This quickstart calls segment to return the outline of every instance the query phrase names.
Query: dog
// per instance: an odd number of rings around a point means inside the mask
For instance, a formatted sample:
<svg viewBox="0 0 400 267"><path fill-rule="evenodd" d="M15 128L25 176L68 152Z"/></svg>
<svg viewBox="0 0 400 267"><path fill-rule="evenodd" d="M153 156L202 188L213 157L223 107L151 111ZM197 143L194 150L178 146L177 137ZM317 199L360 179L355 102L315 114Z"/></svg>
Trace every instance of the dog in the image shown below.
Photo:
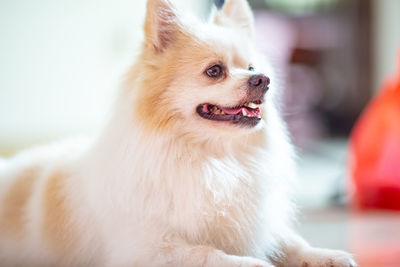
<svg viewBox="0 0 400 267"><path fill-rule="evenodd" d="M92 140L71 140L25 151L3 162L0 168L0 266L147 266L268 267L272 266L307 267L348 267L356 265L351 255L345 252L311 247L291 229L296 214L290 190L295 175L294 152L276 106L277 89L274 85L273 70L254 49L254 17L246 0L230 0L205 23L181 15L169 0L148 0L144 31L144 39L140 54L126 75L110 122L99 136Z"/></svg>

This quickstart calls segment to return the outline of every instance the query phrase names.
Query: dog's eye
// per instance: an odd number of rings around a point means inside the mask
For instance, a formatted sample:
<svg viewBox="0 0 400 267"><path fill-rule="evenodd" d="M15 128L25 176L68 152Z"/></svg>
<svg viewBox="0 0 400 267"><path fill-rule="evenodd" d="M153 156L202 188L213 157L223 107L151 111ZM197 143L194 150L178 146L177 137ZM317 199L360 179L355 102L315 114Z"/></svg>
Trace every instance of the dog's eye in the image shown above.
<svg viewBox="0 0 400 267"><path fill-rule="evenodd" d="M250 71L254 71L255 69L253 65L249 65L248 70Z"/></svg>
<svg viewBox="0 0 400 267"><path fill-rule="evenodd" d="M218 78L222 76L223 74L223 68L220 64L216 64L206 70L206 75L212 78Z"/></svg>

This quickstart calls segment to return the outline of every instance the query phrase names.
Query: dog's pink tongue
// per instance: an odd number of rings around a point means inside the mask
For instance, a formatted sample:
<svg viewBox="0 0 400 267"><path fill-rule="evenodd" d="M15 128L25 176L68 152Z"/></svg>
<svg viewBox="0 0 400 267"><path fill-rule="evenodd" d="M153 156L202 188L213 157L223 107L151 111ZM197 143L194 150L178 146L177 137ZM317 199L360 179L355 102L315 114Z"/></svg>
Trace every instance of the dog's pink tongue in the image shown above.
<svg viewBox="0 0 400 267"><path fill-rule="evenodd" d="M227 114L234 115L240 113L242 108L241 107L237 108L228 108L220 107L221 111L222 110Z"/></svg>

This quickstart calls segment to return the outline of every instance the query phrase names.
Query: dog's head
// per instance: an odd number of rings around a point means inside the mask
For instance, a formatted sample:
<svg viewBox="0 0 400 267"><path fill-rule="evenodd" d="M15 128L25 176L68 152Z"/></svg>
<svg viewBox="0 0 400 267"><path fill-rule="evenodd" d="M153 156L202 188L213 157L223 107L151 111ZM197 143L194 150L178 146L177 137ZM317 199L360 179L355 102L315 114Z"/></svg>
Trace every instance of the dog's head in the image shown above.
<svg viewBox="0 0 400 267"><path fill-rule="evenodd" d="M203 23L182 19L168 0L148 0L145 27L145 40L142 53L130 74L139 84L135 99L136 116L151 129L177 129L187 132L196 132L203 135L212 134L234 135L246 133L256 130L262 125L263 117L262 106L269 88L270 80L262 70L260 60L253 47L254 28L253 15L246 0L228 0L223 9L215 14L209 23Z"/></svg>

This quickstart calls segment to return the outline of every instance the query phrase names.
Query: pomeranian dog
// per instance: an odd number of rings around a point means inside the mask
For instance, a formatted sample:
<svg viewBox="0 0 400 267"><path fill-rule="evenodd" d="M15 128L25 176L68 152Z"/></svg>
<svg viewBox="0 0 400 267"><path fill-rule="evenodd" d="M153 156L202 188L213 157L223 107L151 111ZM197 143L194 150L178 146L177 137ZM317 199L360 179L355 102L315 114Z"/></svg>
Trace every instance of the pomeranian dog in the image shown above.
<svg viewBox="0 0 400 267"><path fill-rule="evenodd" d="M112 117L108 125L94 142L66 142L26 151L0 164L0 266L174 266L240 267L273 266L306 267L348 267L357 265L347 252L313 248L290 229L295 216L290 198L290 186L295 175L292 149L282 122L275 107L272 69L265 65L253 47L254 34L253 15L246 0L230 0L205 23L181 16L168 0L148 0L142 49L124 82Z"/></svg>

